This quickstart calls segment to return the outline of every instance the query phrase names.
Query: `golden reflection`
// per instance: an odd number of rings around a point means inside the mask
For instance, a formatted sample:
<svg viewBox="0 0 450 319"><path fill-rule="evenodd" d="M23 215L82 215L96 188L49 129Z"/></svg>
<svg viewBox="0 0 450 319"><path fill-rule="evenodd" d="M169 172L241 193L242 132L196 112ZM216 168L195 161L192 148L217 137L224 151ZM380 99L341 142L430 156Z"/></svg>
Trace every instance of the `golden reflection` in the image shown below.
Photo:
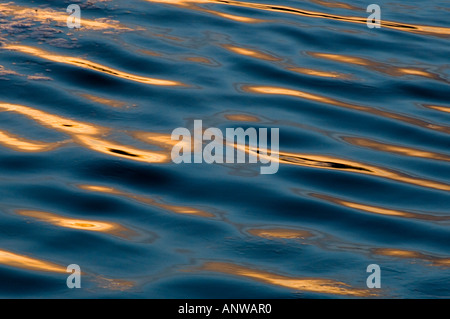
<svg viewBox="0 0 450 319"><path fill-rule="evenodd" d="M160 53L155 51L147 50L143 49L140 49L136 51L147 55L158 57L162 56L164 55Z"/></svg>
<svg viewBox="0 0 450 319"><path fill-rule="evenodd" d="M230 51L238 54L243 55L268 61L281 61L282 59L266 53L257 50L246 48L236 46L228 44L222 44L221 46L226 49Z"/></svg>
<svg viewBox="0 0 450 319"><path fill-rule="evenodd" d="M93 95L90 94L82 93L80 96L96 103L97 103L110 106L116 108L125 107L127 104L124 102L106 98Z"/></svg>
<svg viewBox="0 0 450 319"><path fill-rule="evenodd" d="M326 19L367 25L367 17L347 16L332 14L321 12L301 9L293 7L285 6L274 4L268 4L247 2L232 0L145 0L149 2L162 3L187 7L187 8L199 10L200 7L193 5L196 4L218 4L227 5L273 12L277 12L302 16L313 18ZM425 34L436 36L446 37L450 35L450 28L402 23L385 20L380 21L383 28L388 28L406 32ZM204 9L205 12L220 15L220 12L209 10ZM244 23L249 21L240 21Z"/></svg>
<svg viewBox="0 0 450 319"><path fill-rule="evenodd" d="M248 23L260 23L265 21L265 20L240 16L229 14L223 13L215 10L205 9L198 6L192 6L192 5L188 8L195 10L208 13L219 16L223 18L239 22Z"/></svg>
<svg viewBox="0 0 450 319"><path fill-rule="evenodd" d="M180 141L172 140L170 134L161 133L143 132L134 132L132 135L136 138L152 145L155 145L163 149L168 151L172 150L173 146L179 143L180 143Z"/></svg>
<svg viewBox="0 0 450 319"><path fill-rule="evenodd" d="M385 178L422 187L434 188L439 190L450 191L450 185L436 181L413 177L396 171L349 160L321 155L304 154L296 153L280 152L271 156L269 150L258 148L250 148L246 145L228 143L228 145L248 154L255 156L255 158L263 158L269 161L277 161L280 163L308 167L351 172Z"/></svg>
<svg viewBox="0 0 450 319"><path fill-rule="evenodd" d="M279 158L279 162L288 164L313 167L327 169L353 172L363 174L380 177L411 184L419 186L432 188L440 190L450 191L450 184L441 183L436 181L417 178L391 170L386 169L353 161L331 157L318 155L302 154L288 153L280 152Z"/></svg>
<svg viewBox="0 0 450 319"><path fill-rule="evenodd" d="M75 229L98 232L106 233L112 235L125 238L135 233L131 230L114 222L103 222L92 220L77 219L66 217L59 215L51 213L39 211L29 210L18 210L17 214L22 216L31 217L41 221L49 223L56 226Z"/></svg>
<svg viewBox="0 0 450 319"><path fill-rule="evenodd" d="M273 273L250 268L230 263L220 262L207 262L200 267L200 270L216 272L248 278L261 282L295 290L340 295L362 297L373 296L377 295L366 289L362 289L354 288L342 282L329 279L313 278L302 278L290 277Z"/></svg>
<svg viewBox="0 0 450 319"><path fill-rule="evenodd" d="M27 75L27 80L40 81L50 81L53 79L51 78L46 76L40 75L29 75L28 77Z"/></svg>
<svg viewBox="0 0 450 319"><path fill-rule="evenodd" d="M428 108L433 109L438 111L450 113L450 107L448 106L441 106L425 104L423 106L427 107Z"/></svg>
<svg viewBox="0 0 450 319"><path fill-rule="evenodd" d="M0 130L0 144L4 146L12 149L16 151L25 152L43 152L52 150L62 145L61 141L53 143L49 142L32 141L19 136L13 134L3 130Z"/></svg>
<svg viewBox="0 0 450 319"><path fill-rule="evenodd" d="M10 2L6 3L0 4L0 11L5 15L14 17L15 20L21 20L38 22L42 23L51 22L56 22L62 26L66 26L68 14L64 11L59 11L48 8L43 8L39 7L35 8L15 5ZM117 21L99 18L101 19L92 20L81 18L81 28L91 30L107 30L111 29L119 31L131 31L133 30L122 25Z"/></svg>
<svg viewBox="0 0 450 319"><path fill-rule="evenodd" d="M416 219L420 220L437 221L450 221L450 216L441 216L429 214L423 214L392 209L380 207L359 203L349 201L335 197L323 194L313 193L309 193L310 196L331 202L335 204L370 213L398 217Z"/></svg>
<svg viewBox="0 0 450 319"><path fill-rule="evenodd" d="M450 127L434 124L415 118L393 112L381 110L366 106L353 104L326 97L321 95L315 94L293 89L289 89L280 87L268 86L244 85L240 88L245 92L261 94L280 95L290 96L327 104L355 110L388 118L393 119L424 128L450 134Z"/></svg>
<svg viewBox="0 0 450 319"><path fill-rule="evenodd" d="M116 195L125 197L142 203L161 208L168 211L175 213L182 214L194 215L204 217L214 217L214 215L208 212L195 208L186 206L182 206L167 204L148 197L137 195L130 193L124 192L114 188L95 185L78 185L79 188L85 190L104 193Z"/></svg>
<svg viewBox="0 0 450 319"><path fill-rule="evenodd" d="M306 68L298 67L294 66L290 66L285 68L287 69L287 70L298 73L303 74L321 77L337 78L342 79L351 79L351 76L349 75L344 74L336 72L331 72Z"/></svg>
<svg viewBox="0 0 450 319"><path fill-rule="evenodd" d="M37 259L3 250L0 250L0 264L28 270L49 272L66 273L66 267L61 266L54 263L49 262Z"/></svg>
<svg viewBox="0 0 450 319"><path fill-rule="evenodd" d="M197 5L197 3L206 3L214 1L196 0L145 0L148 2L161 3L165 3L178 6L181 6L188 9L211 14L227 19L239 22L248 23L257 23L264 22L265 20L229 14L214 10L210 9L207 9Z"/></svg>
<svg viewBox="0 0 450 319"><path fill-rule="evenodd" d="M450 161L450 156L443 154L420 150L412 148L384 143L379 142L369 139L357 137L342 137L343 140L351 144L359 146L368 148L379 151L394 153L407 156L425 158L435 160Z"/></svg>
<svg viewBox="0 0 450 319"><path fill-rule="evenodd" d="M351 64L371 67L373 69L379 68L379 67L383 66L383 64L371 61L372 60L357 57L344 55L313 52L308 52L308 54L312 56L317 58L321 58L330 60L335 61Z"/></svg>
<svg viewBox="0 0 450 319"><path fill-rule="evenodd" d="M428 254L424 254L419 252L407 250L388 248L375 248L377 249L372 249L372 253L379 255L391 257L403 258L408 259L417 259L432 263L430 265L437 266L450 267L450 258L439 257Z"/></svg>
<svg viewBox="0 0 450 319"><path fill-rule="evenodd" d="M261 51L253 49L245 48L233 45L227 44L221 44L222 47L234 53L266 61L277 63L287 70L298 73L303 74L322 77L338 78L343 79L350 79L351 76L344 74L336 72L330 72L299 67L288 63L284 63L282 58L276 56L272 54L265 53Z"/></svg>
<svg viewBox="0 0 450 319"><path fill-rule="evenodd" d="M75 57L58 55L37 48L21 45L6 44L1 47L8 50L14 50L35 56L55 62L71 65L86 69L92 70L113 76L136 82L152 85L161 86L185 86L185 84L177 81L159 79L134 75L96 63L90 61L85 59Z"/></svg>
<svg viewBox="0 0 450 319"><path fill-rule="evenodd" d="M180 141L172 140L170 134L160 133L145 132L141 132L137 131L130 134L135 138L151 145L156 146L163 150L163 152L158 152L162 154L167 154L166 158L167 163L170 159L170 154L174 145L182 143L187 145L189 142ZM195 141L191 140L191 148L193 148L193 142Z"/></svg>
<svg viewBox="0 0 450 319"><path fill-rule="evenodd" d="M314 236L313 234L307 231L293 229L279 228L267 228L263 229L259 228L253 228L246 231L251 235L263 238L270 239L302 239Z"/></svg>
<svg viewBox="0 0 450 319"><path fill-rule="evenodd" d="M20 75L20 74L14 71L10 70L4 68L4 66L0 65L0 76L7 75Z"/></svg>
<svg viewBox="0 0 450 319"><path fill-rule="evenodd" d="M363 66L371 70L386 74L393 76L415 75L432 79L439 81L449 82L437 74L433 73L421 68L402 67L398 67L388 64L372 61L368 59L357 57L345 55L334 54L314 52L308 52L308 54L314 57L326 59L334 61Z"/></svg>
<svg viewBox="0 0 450 319"><path fill-rule="evenodd" d="M319 95L313 94L298 90L284 88L271 86L244 85L241 89L245 92L256 93L260 94L281 95L285 95L289 96L298 97L310 100L329 104L342 106L346 104L333 99L324 97Z"/></svg>
<svg viewBox="0 0 450 319"><path fill-rule="evenodd" d="M225 117L227 120L240 122L259 122L261 121L258 117L250 115L244 114L229 114L225 115Z"/></svg>
<svg viewBox="0 0 450 319"><path fill-rule="evenodd" d="M107 130L103 128L89 124L81 122L70 120L66 118L55 115L42 111L29 107L20 105L5 103L0 103L0 111L5 111L14 112L23 115L36 121L43 126L63 132L69 134L99 135L106 132Z"/></svg>
<svg viewBox="0 0 450 319"><path fill-rule="evenodd" d="M362 9L351 5L346 3L334 1L315 0L310 0L311 2L324 6L332 8L338 8L352 10L361 11Z"/></svg>
<svg viewBox="0 0 450 319"><path fill-rule="evenodd" d="M0 250L0 264L8 266L27 270L36 271L59 273L68 275L67 271L67 266L60 265L50 262L14 253L4 250ZM112 290L125 290L130 288L134 286L134 282L118 279L112 279L94 275L94 281L98 282L100 287Z"/></svg>
<svg viewBox="0 0 450 319"><path fill-rule="evenodd" d="M203 64L210 65L214 65L217 63L215 63L209 59L204 57L187 57L183 59L185 60L185 61L198 63Z"/></svg>
<svg viewBox="0 0 450 319"><path fill-rule="evenodd" d="M109 131L109 129L91 124L76 121L35 109L30 107L0 102L0 111L8 111L18 113L34 120L45 127L57 130L72 136L72 141L82 146L95 151L109 155L124 158L131 160L149 163L167 163L170 159L168 153L171 148L166 148L166 152L160 152L143 150L106 140L102 137ZM0 135L0 142L13 142L13 136ZM17 142L23 149L27 144Z"/></svg>
<svg viewBox="0 0 450 319"><path fill-rule="evenodd" d="M132 281L125 280L119 279L114 279L108 278L101 276L99 276L94 279L98 284L99 287L102 288L117 291L125 291L130 289L134 287L136 283Z"/></svg>
<svg viewBox="0 0 450 319"><path fill-rule="evenodd" d="M151 163L165 163L170 160L169 156L160 152L148 151L135 148L131 147L105 140L93 137L86 135L78 135L74 136L74 140L79 144L92 150L106 154L142 162Z"/></svg>

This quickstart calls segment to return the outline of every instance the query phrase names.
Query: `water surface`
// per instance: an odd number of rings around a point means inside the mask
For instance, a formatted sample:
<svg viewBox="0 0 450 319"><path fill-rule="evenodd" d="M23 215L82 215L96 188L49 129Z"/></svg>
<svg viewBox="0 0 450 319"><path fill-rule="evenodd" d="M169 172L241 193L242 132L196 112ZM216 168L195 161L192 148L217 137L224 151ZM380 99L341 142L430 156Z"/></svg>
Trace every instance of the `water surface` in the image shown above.
<svg viewBox="0 0 450 319"><path fill-rule="evenodd" d="M396 298L450 298L450 90L449 1L377 1L382 10L382 28L370 30L366 25L368 1L180 0L14 1L0 3L0 296L4 298ZM202 119L204 127L233 128L280 128L279 172L262 176L257 164L174 164L171 160L171 131L178 127L192 128L194 119ZM82 289L67 289L67 265L78 264L82 271ZM68 29L66 7L72 3L81 5L81 29ZM380 264L382 289L367 289L368 264Z"/></svg>

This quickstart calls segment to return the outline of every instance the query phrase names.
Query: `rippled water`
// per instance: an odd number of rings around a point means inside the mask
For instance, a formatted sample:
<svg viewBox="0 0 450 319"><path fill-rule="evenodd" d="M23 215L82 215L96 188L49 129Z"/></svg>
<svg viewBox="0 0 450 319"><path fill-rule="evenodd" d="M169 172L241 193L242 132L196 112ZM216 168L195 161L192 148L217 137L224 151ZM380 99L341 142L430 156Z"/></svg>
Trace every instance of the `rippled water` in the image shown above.
<svg viewBox="0 0 450 319"><path fill-rule="evenodd" d="M0 297L47 297L228 298L368 297L409 298L450 297L450 149L450 48L449 1L378 1L382 11L382 29L369 29L366 25L368 1L207 0L25 1L0 2L0 215ZM194 119L202 119L204 127L280 128L279 172L261 176L258 164L173 164L170 158L172 129L191 126ZM82 15L81 30L66 28L66 6L78 2ZM77 263L82 269L82 289L68 289L66 266ZM382 289L367 289L368 264L380 264Z"/></svg>

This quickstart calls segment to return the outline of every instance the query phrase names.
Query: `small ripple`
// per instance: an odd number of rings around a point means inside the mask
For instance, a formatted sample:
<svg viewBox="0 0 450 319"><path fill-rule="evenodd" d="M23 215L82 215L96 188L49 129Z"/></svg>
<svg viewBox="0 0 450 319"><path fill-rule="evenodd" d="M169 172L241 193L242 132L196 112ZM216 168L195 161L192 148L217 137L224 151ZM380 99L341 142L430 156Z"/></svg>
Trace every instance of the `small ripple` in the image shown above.
<svg viewBox="0 0 450 319"><path fill-rule="evenodd" d="M424 104L422 105L428 108L442 112L450 113L450 107L448 106L442 106L426 104Z"/></svg>
<svg viewBox="0 0 450 319"><path fill-rule="evenodd" d="M359 211L367 212L375 214L398 217L421 220L426 221L434 221L438 222L443 221L450 221L450 216L446 216L442 214L438 214L432 213L423 214L405 211L382 207L369 205L361 203L354 202L328 195L316 193L308 193L309 196L320 199L342 206L358 210Z"/></svg>
<svg viewBox="0 0 450 319"><path fill-rule="evenodd" d="M446 191L450 191L450 185L442 182L420 178L403 173L394 170L350 160L322 155L306 154L283 152L282 151L271 153L266 149L262 149L257 147L251 147L240 144L232 144L228 144L239 150L255 157L263 158L268 161L277 161L282 164L286 164L323 169L343 171L379 177L387 179L410 184L422 187L426 187Z"/></svg>
<svg viewBox="0 0 450 319"><path fill-rule="evenodd" d="M3 146L19 152L45 152L53 150L65 144L65 142L45 142L30 140L20 136L11 133L4 130L0 130L0 144Z"/></svg>
<svg viewBox="0 0 450 319"><path fill-rule="evenodd" d="M342 136L341 139L350 144L378 151L390 153L399 154L405 156L423 158L448 162L450 162L450 156L445 154L439 153L403 146L379 142L368 138L356 137Z"/></svg>
<svg viewBox="0 0 450 319"><path fill-rule="evenodd" d="M3 250L0 250L0 264L7 265L13 267L18 268L35 271L53 272L60 273L66 273L66 267L64 267L54 263L38 259L18 254Z"/></svg>
<svg viewBox="0 0 450 319"><path fill-rule="evenodd" d="M128 105L127 104L127 103L113 99L102 97L95 95L85 93L81 93L80 96L93 102L109 106L116 108L122 108Z"/></svg>
<svg viewBox="0 0 450 319"><path fill-rule="evenodd" d="M52 213L40 211L30 210L18 210L16 213L19 215L29 217L45 222L49 223L56 226L75 229L87 231L100 232L112 235L123 238L129 238L137 235L135 232L117 223L91 220L80 219L76 219L59 215Z"/></svg>
<svg viewBox="0 0 450 319"><path fill-rule="evenodd" d="M411 75L422 77L439 81L447 83L450 83L450 81L444 77L444 75L439 74L431 72L423 68L421 68L406 66L401 67L390 64L373 61L369 59L347 55L313 52L305 52L313 57L325 59L338 62L361 66L365 67L370 70L396 77Z"/></svg>
<svg viewBox="0 0 450 319"><path fill-rule="evenodd" d="M84 59L75 57L58 55L44 50L28 46L8 44L4 44L1 48L8 50L13 50L55 62L71 65L81 68L92 70L112 76L140 83L159 86L187 86L181 82L176 81L159 79L135 75L112 68Z"/></svg>
<svg viewBox="0 0 450 319"><path fill-rule="evenodd" d="M0 17L14 17L14 21L9 24L0 24L0 30L8 30L12 25L18 23L25 24L36 23L34 22L45 23L54 22L61 26L67 26L67 20L68 14L64 11L59 11L48 8L37 7L35 8L17 5L12 2L0 4ZM104 18L100 18L93 20L81 18L81 25L83 29L99 31L109 30L122 31L131 31L133 30L121 24L117 21Z"/></svg>
<svg viewBox="0 0 450 319"><path fill-rule="evenodd" d="M19 254L4 250L0 250L0 264L16 268L33 271L57 273L67 275L67 266L63 266L55 263ZM97 276L92 274L82 273L82 274L94 276L93 281L97 282L100 287L112 290L127 290L134 286L134 282L120 279L107 278L102 276Z"/></svg>
<svg viewBox="0 0 450 319"><path fill-rule="evenodd" d="M312 237L313 235L311 232L302 230L283 228L252 228L247 230L248 234L255 236L268 239L302 239Z"/></svg>
<svg viewBox="0 0 450 319"><path fill-rule="evenodd" d="M367 17L346 16L331 14L320 12L301 9L287 6L246 2L231 0L145 0L149 2L170 4L179 6L183 6L192 9L201 10L199 6L194 6L191 4L207 4L209 3L235 6L273 12L297 15L313 18L325 19L339 21L361 24L367 24ZM381 26L385 28L395 29L399 31L415 33L443 37L448 37L450 34L450 28L434 26L419 25L390 21L382 19ZM241 19L234 19L241 22L261 22L252 20L248 21L245 18L239 17ZM219 15L219 12L210 10L203 9L203 11Z"/></svg>
<svg viewBox="0 0 450 319"><path fill-rule="evenodd" d="M348 80L354 77L350 75L334 71L327 71L303 67L298 66L294 64L287 62L285 58L280 57L272 53L267 53L260 50L229 44L220 44L220 46L233 53L265 61L271 62L286 70L297 73L302 74L313 76L331 78L335 78Z"/></svg>
<svg viewBox="0 0 450 319"><path fill-rule="evenodd" d="M338 8L352 10L359 11L363 10L360 8L343 2L335 1L314 0L313 0L310 0L312 3L319 4L319 5L331 8Z"/></svg>
<svg viewBox="0 0 450 319"><path fill-rule="evenodd" d="M302 278L285 276L274 273L246 267L231 263L221 262L207 262L197 269L201 271L209 271L247 278L277 286L302 291L338 295L361 297L376 296L376 294L367 289L362 289L354 288L345 283L329 279L315 278Z"/></svg>
<svg viewBox="0 0 450 319"><path fill-rule="evenodd" d="M118 190L118 189L111 187L95 185L79 185L78 187L81 189L90 191L116 195L124 197L149 205L161 208L168 211L179 214L185 214L198 216L203 217L214 217L213 214L206 211L191 207L185 206L181 206L164 203L149 197L137 195Z"/></svg>
<svg viewBox="0 0 450 319"><path fill-rule="evenodd" d="M161 152L143 150L106 140L102 137L111 129L82 122L76 121L35 109L27 106L5 103L0 103L0 110L14 112L24 115L36 121L43 126L68 134L72 137L72 141L82 146L95 151L109 155L115 156L142 162L153 163L164 163L169 162L170 158L166 150L165 154ZM3 140L8 141L8 137L6 134ZM11 141L12 136L9 136L9 140ZM41 149L42 152L48 149ZM25 147L26 143L21 146Z"/></svg>
<svg viewBox="0 0 450 319"><path fill-rule="evenodd" d="M269 86L247 85L242 85L241 90L245 92L272 95L281 95L290 96L313 101L354 110L403 122L423 128L448 134L450 134L450 127L427 122L427 121L401 114L374 108L367 106L353 104L341 101L321 95L311 93L299 90L285 88L281 87Z"/></svg>
<svg viewBox="0 0 450 319"><path fill-rule="evenodd" d="M437 256L430 254L425 254L420 252L408 250L401 249L387 248L377 248L370 251L375 255L379 255L407 259L417 259L422 260L428 262L433 266L444 267L450 267L450 258Z"/></svg>

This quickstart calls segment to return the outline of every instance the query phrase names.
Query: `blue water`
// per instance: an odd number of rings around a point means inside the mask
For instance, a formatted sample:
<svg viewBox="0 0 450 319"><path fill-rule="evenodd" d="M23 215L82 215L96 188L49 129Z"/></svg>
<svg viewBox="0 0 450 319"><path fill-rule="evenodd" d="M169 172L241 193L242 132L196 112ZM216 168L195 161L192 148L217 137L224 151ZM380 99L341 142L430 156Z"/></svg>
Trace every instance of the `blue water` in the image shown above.
<svg viewBox="0 0 450 319"><path fill-rule="evenodd" d="M366 24L368 1L206 0L17 1L0 3L0 298L450 298L450 44L449 1L377 1L381 8L381 28L369 29ZM174 164L169 157L173 144L169 136L177 126L192 129L194 119L202 119L204 128L279 128L280 164L277 174L262 175L258 164ZM81 29L68 29L66 7L73 2L81 7ZM68 289L66 266L77 263L81 269L81 288ZM381 288L368 289L366 282L369 264L380 265Z"/></svg>

